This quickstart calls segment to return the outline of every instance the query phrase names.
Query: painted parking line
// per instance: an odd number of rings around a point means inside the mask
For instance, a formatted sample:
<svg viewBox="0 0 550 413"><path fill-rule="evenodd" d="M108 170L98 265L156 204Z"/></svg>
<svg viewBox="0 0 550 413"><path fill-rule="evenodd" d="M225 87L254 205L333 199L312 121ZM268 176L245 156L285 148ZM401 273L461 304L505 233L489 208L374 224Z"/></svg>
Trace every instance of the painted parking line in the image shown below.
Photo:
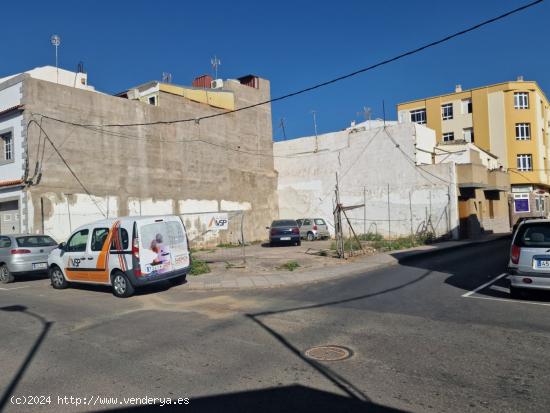
<svg viewBox="0 0 550 413"><path fill-rule="evenodd" d="M492 290L498 291L504 293L509 294L510 292L509 288L504 287L496 285L491 285L500 279L507 276L507 273L503 273L482 285L473 290L466 293L461 296L464 298L468 298L497 301L510 303L527 304L543 306L550 306L550 303L545 303L523 300L519 300L508 298L491 297L487 296L473 295L476 293L488 287Z"/></svg>
<svg viewBox="0 0 550 413"><path fill-rule="evenodd" d="M500 279L508 275L507 273L503 273L482 285L473 290L466 293L461 296L465 298L469 297L479 291L487 287L495 282Z"/></svg>

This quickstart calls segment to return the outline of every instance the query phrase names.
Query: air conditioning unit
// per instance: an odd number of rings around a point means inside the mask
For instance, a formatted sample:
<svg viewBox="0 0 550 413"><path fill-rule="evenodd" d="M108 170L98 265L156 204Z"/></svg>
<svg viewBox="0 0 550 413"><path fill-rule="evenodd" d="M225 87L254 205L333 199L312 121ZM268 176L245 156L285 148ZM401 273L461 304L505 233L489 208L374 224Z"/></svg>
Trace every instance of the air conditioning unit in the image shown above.
<svg viewBox="0 0 550 413"><path fill-rule="evenodd" d="M211 88L214 89L219 89L223 88L223 80L221 79L216 79L211 82Z"/></svg>
<svg viewBox="0 0 550 413"><path fill-rule="evenodd" d="M137 88L132 88L134 89L129 89L127 93L128 99L132 100L136 100L139 99L140 92L139 91Z"/></svg>

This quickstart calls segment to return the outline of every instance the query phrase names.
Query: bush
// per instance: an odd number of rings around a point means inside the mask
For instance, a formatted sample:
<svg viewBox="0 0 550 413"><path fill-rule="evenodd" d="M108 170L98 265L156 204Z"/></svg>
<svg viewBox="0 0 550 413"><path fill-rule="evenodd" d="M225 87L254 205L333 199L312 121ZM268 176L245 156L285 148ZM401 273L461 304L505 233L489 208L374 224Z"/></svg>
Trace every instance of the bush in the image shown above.
<svg viewBox="0 0 550 413"><path fill-rule="evenodd" d="M290 261L280 266L281 269L286 269L289 271L293 271L300 266L298 262L294 260Z"/></svg>
<svg viewBox="0 0 550 413"><path fill-rule="evenodd" d="M352 239L346 239L344 242L344 248L347 252L353 248L353 250L357 250L361 249L361 244L354 238ZM334 250L338 249L336 247L336 241L332 241L331 244L330 249Z"/></svg>
<svg viewBox="0 0 550 413"><path fill-rule="evenodd" d="M201 260L197 259L193 259L191 265L191 269L189 273L190 275L194 275L194 276L210 272L210 269L206 261Z"/></svg>
<svg viewBox="0 0 550 413"><path fill-rule="evenodd" d="M414 236L408 236L406 237L401 237L391 240L384 240L376 241L371 244L375 249L380 250L396 250L410 248L427 244L428 243L433 242L433 237L424 236L420 237Z"/></svg>
<svg viewBox="0 0 550 413"><path fill-rule="evenodd" d="M240 247L240 244L226 243L221 243L216 246L219 248L235 248Z"/></svg>
<svg viewBox="0 0 550 413"><path fill-rule="evenodd" d="M373 233L369 232L369 233L359 235L359 239L363 241L381 241L383 240L383 236L382 235L377 233Z"/></svg>

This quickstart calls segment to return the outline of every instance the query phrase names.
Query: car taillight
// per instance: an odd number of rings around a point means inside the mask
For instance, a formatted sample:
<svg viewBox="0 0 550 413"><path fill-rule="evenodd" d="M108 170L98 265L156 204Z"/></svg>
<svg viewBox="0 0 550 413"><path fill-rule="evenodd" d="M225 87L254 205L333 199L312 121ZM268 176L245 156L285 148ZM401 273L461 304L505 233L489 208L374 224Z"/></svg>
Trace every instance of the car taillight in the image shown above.
<svg viewBox="0 0 550 413"><path fill-rule="evenodd" d="M270 231L271 236L272 235L276 235L278 232L276 228L272 228Z"/></svg>
<svg viewBox="0 0 550 413"><path fill-rule="evenodd" d="M30 254L31 252L30 250L26 249L12 249L11 252L12 255L23 254Z"/></svg>
<svg viewBox="0 0 550 413"><path fill-rule="evenodd" d="M133 256L139 259L139 243L137 238L135 238L133 239L132 248L132 252Z"/></svg>
<svg viewBox="0 0 550 413"><path fill-rule="evenodd" d="M518 246L514 244L511 249L511 259L512 263L517 264L518 264L520 256L521 251L521 247Z"/></svg>
<svg viewBox="0 0 550 413"><path fill-rule="evenodd" d="M313 231L314 229L315 231L318 229L317 225L314 225L313 227Z"/></svg>
<svg viewBox="0 0 550 413"><path fill-rule="evenodd" d="M295 234L299 234L299 228L295 227L293 228L292 229L292 233Z"/></svg>

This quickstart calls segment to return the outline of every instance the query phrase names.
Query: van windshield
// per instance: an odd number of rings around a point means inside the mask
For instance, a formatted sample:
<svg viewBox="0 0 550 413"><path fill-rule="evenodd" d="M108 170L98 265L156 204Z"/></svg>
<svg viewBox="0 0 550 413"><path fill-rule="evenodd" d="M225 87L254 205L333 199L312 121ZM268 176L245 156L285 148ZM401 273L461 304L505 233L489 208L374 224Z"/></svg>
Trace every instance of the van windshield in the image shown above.
<svg viewBox="0 0 550 413"><path fill-rule="evenodd" d="M520 228L518 233L516 237L515 244L521 247L529 247L550 248L550 222L546 222L544 223L533 223L523 224Z"/></svg>

